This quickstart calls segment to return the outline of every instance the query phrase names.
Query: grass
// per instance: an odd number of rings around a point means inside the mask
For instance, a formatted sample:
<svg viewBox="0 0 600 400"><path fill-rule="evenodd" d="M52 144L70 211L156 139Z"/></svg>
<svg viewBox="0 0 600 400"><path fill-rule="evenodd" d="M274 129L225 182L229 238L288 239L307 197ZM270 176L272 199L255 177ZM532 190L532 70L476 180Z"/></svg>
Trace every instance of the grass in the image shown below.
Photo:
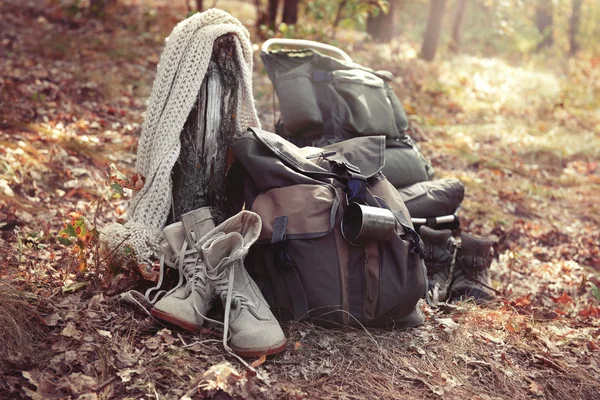
<svg viewBox="0 0 600 400"><path fill-rule="evenodd" d="M31 364L37 364L47 357L48 352L44 342L48 336L48 331L40 313L37 308L37 300L20 291L8 284L0 282L0 338L0 370L17 366L24 368Z"/></svg>

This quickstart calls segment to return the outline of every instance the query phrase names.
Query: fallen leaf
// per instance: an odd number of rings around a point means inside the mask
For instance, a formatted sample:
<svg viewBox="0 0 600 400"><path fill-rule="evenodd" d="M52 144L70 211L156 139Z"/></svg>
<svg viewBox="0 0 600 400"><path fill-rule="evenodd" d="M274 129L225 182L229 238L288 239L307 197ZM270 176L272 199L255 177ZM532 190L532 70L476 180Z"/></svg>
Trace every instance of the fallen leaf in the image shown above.
<svg viewBox="0 0 600 400"><path fill-rule="evenodd" d="M561 304L565 304L572 303L573 301L573 299L565 292L564 291L560 297L552 297L552 300L557 303Z"/></svg>
<svg viewBox="0 0 600 400"><path fill-rule="evenodd" d="M161 330L155 335L161 338L167 345L172 345L176 339L172 336L172 332L168 329L165 329L167 328Z"/></svg>
<svg viewBox="0 0 600 400"><path fill-rule="evenodd" d="M37 387L38 386L38 382L32 376L30 372L26 371L22 371L22 376L28 380L31 384Z"/></svg>
<svg viewBox="0 0 600 400"><path fill-rule="evenodd" d="M505 323L505 327L509 332L514 333L516 333L521 332L522 328L519 325L518 321L515 320L515 318L511 318Z"/></svg>
<svg viewBox="0 0 600 400"><path fill-rule="evenodd" d="M65 379L60 386L69 389L73 394L82 393L86 393L91 390L97 387L97 381L93 378L89 376L85 375L81 373L73 373Z"/></svg>
<svg viewBox="0 0 600 400"><path fill-rule="evenodd" d="M250 364L252 366L250 367L256 368L261 365L266 361L266 355L262 355L261 357Z"/></svg>
<svg viewBox="0 0 600 400"><path fill-rule="evenodd" d="M58 322L62 320L62 319L58 313L54 313L43 317L43 319L46 325L51 327L56 326Z"/></svg>
<svg viewBox="0 0 600 400"><path fill-rule="evenodd" d="M68 322L61 332L61 335L67 337L73 338L79 340L82 336L82 332L78 330L73 322Z"/></svg>
<svg viewBox="0 0 600 400"><path fill-rule="evenodd" d="M145 346L149 349L152 350L158 349L160 346L161 342L161 338L156 336L154 336L144 341Z"/></svg>
<svg viewBox="0 0 600 400"><path fill-rule="evenodd" d="M105 337L112 338L112 333L109 331L97 329L98 334Z"/></svg>
<svg viewBox="0 0 600 400"><path fill-rule="evenodd" d="M137 370L133 369L127 369L117 372L117 374L121 379L122 382L130 382L131 380L131 376L138 373Z"/></svg>
<svg viewBox="0 0 600 400"><path fill-rule="evenodd" d="M98 398L97 394L95 393L84 393L86 394L82 394L77 397L77 400L97 400Z"/></svg>
<svg viewBox="0 0 600 400"><path fill-rule="evenodd" d="M542 389L537 383L532 381L529 386L529 389L531 393L537 396L539 396L543 395L543 391Z"/></svg>
<svg viewBox="0 0 600 400"><path fill-rule="evenodd" d="M72 293L77 291L85 287L90 283L88 282L77 282L63 287L62 291L64 292L62 293Z"/></svg>
<svg viewBox="0 0 600 400"><path fill-rule="evenodd" d="M436 321L438 323L442 326L444 330L452 332L453 331L460 327L460 324L456 323L452 318L437 318Z"/></svg>

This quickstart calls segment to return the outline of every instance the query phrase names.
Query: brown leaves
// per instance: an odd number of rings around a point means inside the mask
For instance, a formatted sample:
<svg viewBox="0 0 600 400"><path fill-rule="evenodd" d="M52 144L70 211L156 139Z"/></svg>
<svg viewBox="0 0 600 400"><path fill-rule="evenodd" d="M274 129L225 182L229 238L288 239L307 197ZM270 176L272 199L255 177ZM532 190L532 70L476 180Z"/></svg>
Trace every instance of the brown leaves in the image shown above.
<svg viewBox="0 0 600 400"><path fill-rule="evenodd" d="M66 326L65 326L61 332L61 335L66 337L71 338L78 340L82 339L82 333L78 330L77 329L74 323L75 322L69 321Z"/></svg>
<svg viewBox="0 0 600 400"><path fill-rule="evenodd" d="M145 183L145 179L142 175L138 173L134 174L130 177L128 177L124 174L118 170L115 164L111 164L109 177L110 185L118 194L123 194L123 189L125 188L137 191L141 190Z"/></svg>
<svg viewBox="0 0 600 400"><path fill-rule="evenodd" d="M560 297L552 297L552 300L557 303L560 304L564 305L567 304L571 304L573 303L573 299L565 292L564 291Z"/></svg>

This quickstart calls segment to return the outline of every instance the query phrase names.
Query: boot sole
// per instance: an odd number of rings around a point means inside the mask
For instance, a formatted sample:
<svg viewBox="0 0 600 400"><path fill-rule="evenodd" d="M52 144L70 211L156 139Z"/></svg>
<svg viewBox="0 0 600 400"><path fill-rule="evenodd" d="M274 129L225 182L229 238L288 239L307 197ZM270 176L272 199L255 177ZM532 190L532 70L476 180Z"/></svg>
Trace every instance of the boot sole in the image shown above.
<svg viewBox="0 0 600 400"><path fill-rule="evenodd" d="M183 320L181 320L171 315L156 309L152 309L151 312L152 316L163 321L176 325L186 330L196 334L201 333L202 327Z"/></svg>
<svg viewBox="0 0 600 400"><path fill-rule="evenodd" d="M232 346L232 348L236 354L242 357L252 358L257 357L263 356L263 355L267 356L277 354L284 350L287 346L287 338L282 343L273 347L266 349L259 350L253 349L243 349Z"/></svg>

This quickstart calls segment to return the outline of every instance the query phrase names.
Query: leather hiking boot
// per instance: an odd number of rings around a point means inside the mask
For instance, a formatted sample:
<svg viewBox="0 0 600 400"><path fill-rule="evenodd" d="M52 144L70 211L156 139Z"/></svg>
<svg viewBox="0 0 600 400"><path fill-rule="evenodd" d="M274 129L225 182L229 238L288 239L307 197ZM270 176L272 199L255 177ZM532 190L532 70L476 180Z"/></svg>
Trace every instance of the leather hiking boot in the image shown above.
<svg viewBox="0 0 600 400"><path fill-rule="evenodd" d="M428 282L428 289L431 295L433 303L436 304L441 301L446 301L448 294L448 289L452 278L457 248L456 242L450 230L436 231L426 226L421 226L420 231L420 235L425 245L425 264L427 268Z"/></svg>
<svg viewBox="0 0 600 400"><path fill-rule="evenodd" d="M474 298L476 302L483 302L491 300L495 297L495 290L491 287L490 274L490 269L493 259L493 241L473 236L463 233L461 236L461 244L457 255L456 266L450 294L452 299L462 299L470 297Z"/></svg>
<svg viewBox="0 0 600 400"><path fill-rule="evenodd" d="M225 311L223 344L226 350L230 350L227 342L230 330L231 336L231 348L239 355L245 357L255 357L280 353L286 346L286 339L280 326L269 307L261 292L244 267L243 260L250 247L258 238L262 227L262 223L259 215L249 211L242 211L224 222L201 239L203 243L201 248L206 266L208 278L214 286L215 294L223 303Z"/></svg>
<svg viewBox="0 0 600 400"><path fill-rule="evenodd" d="M151 312L153 316L159 319L179 326L193 332L198 332L203 324L206 313L210 307L212 298L212 288L206 276L206 268L195 245L198 239L215 227L208 206L185 214L181 218L182 222L170 225L163 230L164 235L170 246L173 253L170 263L179 269L179 283L155 304Z"/></svg>

